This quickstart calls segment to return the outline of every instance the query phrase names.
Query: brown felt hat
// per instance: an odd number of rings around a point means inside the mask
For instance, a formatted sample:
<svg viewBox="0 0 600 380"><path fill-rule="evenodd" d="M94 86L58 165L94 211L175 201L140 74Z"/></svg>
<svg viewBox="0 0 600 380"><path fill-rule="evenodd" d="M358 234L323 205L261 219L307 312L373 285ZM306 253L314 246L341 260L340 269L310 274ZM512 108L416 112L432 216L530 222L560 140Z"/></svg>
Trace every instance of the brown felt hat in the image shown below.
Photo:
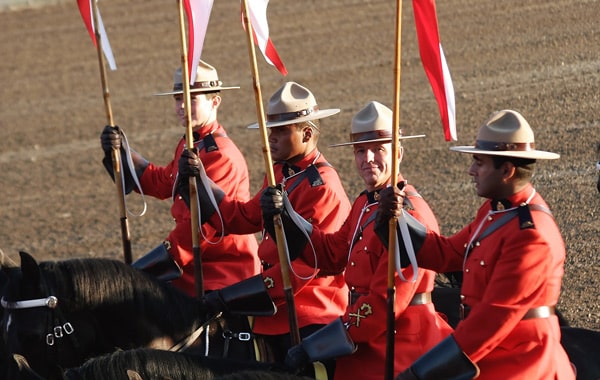
<svg viewBox="0 0 600 380"><path fill-rule="evenodd" d="M391 109L376 101L371 101L354 116L352 120L350 138L350 142L341 143L330 145L332 147L351 145L374 142L391 142L392 138L393 113ZM399 139L406 139L424 137L425 135L402 136L401 130Z"/></svg>
<svg viewBox="0 0 600 380"><path fill-rule="evenodd" d="M190 88L190 93L198 93L215 92L230 89L239 89L239 86L229 87L223 87L221 82L218 77L217 70L212 66L200 59L198 65L194 84ZM183 79L181 66L175 70L173 83L173 91L155 94L156 96L170 95L183 94Z"/></svg>
<svg viewBox="0 0 600 380"><path fill-rule="evenodd" d="M480 154L521 158L530 159L558 159L560 155L550 152L535 149L534 134L529 124L521 114L512 110L502 110L492 115L480 128L477 135L476 141L474 146L459 146L451 147L450 150L463 153Z"/></svg>
<svg viewBox="0 0 600 380"><path fill-rule="evenodd" d="M265 127L274 127L293 124L320 119L339 113L341 109L320 109L313 94L306 88L294 82L286 82L283 86L278 89L270 98L268 103ZM258 128L258 122L247 127L250 128Z"/></svg>

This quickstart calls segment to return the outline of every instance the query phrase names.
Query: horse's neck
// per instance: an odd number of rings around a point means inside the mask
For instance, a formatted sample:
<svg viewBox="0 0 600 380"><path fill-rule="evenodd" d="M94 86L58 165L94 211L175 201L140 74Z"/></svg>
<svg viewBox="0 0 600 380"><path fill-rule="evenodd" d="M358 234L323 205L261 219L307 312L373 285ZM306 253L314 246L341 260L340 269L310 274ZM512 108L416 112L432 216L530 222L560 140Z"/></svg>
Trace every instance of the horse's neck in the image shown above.
<svg viewBox="0 0 600 380"><path fill-rule="evenodd" d="M111 321L118 317L120 324L130 324L134 326L147 325L150 330L154 328L164 331L188 331L199 324L195 300L167 284L154 280L132 268L116 266L116 271L112 273L112 267L103 272L101 267L96 272L85 271L75 274L69 280L65 281L66 275L56 276L54 287L63 294L68 294L70 299L68 303L71 311L89 313L102 324L103 320Z"/></svg>

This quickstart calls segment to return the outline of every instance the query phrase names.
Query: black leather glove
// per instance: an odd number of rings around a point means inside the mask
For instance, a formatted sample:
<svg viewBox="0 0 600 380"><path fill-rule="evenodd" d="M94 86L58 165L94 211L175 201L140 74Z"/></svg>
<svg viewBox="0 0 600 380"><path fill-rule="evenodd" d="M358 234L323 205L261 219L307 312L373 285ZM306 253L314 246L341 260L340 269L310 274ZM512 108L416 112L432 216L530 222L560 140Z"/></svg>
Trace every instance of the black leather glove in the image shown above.
<svg viewBox="0 0 600 380"><path fill-rule="evenodd" d="M301 255L308 241L306 237L311 235L313 230L312 224L299 215L294 210L290 210L291 214L284 208L284 196L281 184L274 186L266 187L261 195L260 201L263 217L263 225L268 234L276 241L276 236L273 218L276 215L281 215L282 224L285 234L290 260L294 260Z"/></svg>
<svg viewBox="0 0 600 380"><path fill-rule="evenodd" d="M292 369L299 370L313 362L330 360L338 357L352 354L356 350L356 346L351 339L341 319L342 318L338 318L303 339L301 343L290 348L287 353L285 360L285 365Z"/></svg>
<svg viewBox="0 0 600 380"><path fill-rule="evenodd" d="M191 174L196 178L196 187L200 209L200 221L202 224L209 220L216 211L215 207L211 201L208 192L211 192L218 206L225 196L225 192L215 183L208 177L208 184L205 186L200 177L200 168L202 164L199 158L196 163L194 158L186 158L195 156L194 152L188 155L185 150L179 161L179 165L180 171L175 188L177 194L179 194L189 209L190 207L190 190L189 179ZM182 168L186 174L181 173ZM198 174L192 174L197 170ZM191 159L192 164L188 163Z"/></svg>
<svg viewBox="0 0 600 380"><path fill-rule="evenodd" d="M283 203L283 192L280 183L274 187L270 186L266 187L262 194L260 199L260 203L264 219L268 218L272 221L274 215L281 214L283 211L284 206Z"/></svg>
<svg viewBox="0 0 600 380"><path fill-rule="evenodd" d="M389 222L392 217L399 218L403 212L408 226L410 237L415 253L419 251L423 244L427 230L425 225L422 224L410 214L404 210L404 199L406 195L403 190L396 186L383 188L379 193L380 198L378 208L376 214L374 231L384 246L389 250ZM400 253L400 266L404 268L411 264L404 244L401 241L399 245ZM401 234L397 225L396 230L400 240Z"/></svg>
<svg viewBox="0 0 600 380"><path fill-rule="evenodd" d="M223 288L219 290L212 291L208 293L203 297L202 302L203 308L212 313L225 312L231 314L252 316L269 316L274 315L277 309L271 298L265 285L262 276L259 274Z"/></svg>
<svg viewBox="0 0 600 380"><path fill-rule="evenodd" d="M395 380L420 380L413 372L411 368L408 368L397 376Z"/></svg>
<svg viewBox="0 0 600 380"><path fill-rule="evenodd" d="M260 203L263 219L263 226L269 235L275 240L275 231L273 219L275 215L282 214L284 208L283 201L283 191L281 185L279 184L274 187L270 186L266 187L260 197Z"/></svg>
<svg viewBox="0 0 600 380"><path fill-rule="evenodd" d="M395 380L469 380L477 378L480 372L478 367L461 349L451 334L415 361L411 367L398 375Z"/></svg>
<svg viewBox="0 0 600 380"><path fill-rule="evenodd" d="M116 149L120 152L120 159L123 169L123 175L125 183L124 191L127 195L136 188L135 182L130 168L127 162L127 154L122 144L123 138L123 133L118 126L105 126L100 137L102 149L105 153L103 160L103 165L113 180L114 180L113 156L113 150ZM130 151L136 176L140 179L149 162L135 151Z"/></svg>
<svg viewBox="0 0 600 380"><path fill-rule="evenodd" d="M192 151L185 149L182 153L178 161L178 168L180 177L184 177L188 178L192 176L199 178L201 170L202 163L200 159L197 154L197 150L195 149Z"/></svg>
<svg viewBox="0 0 600 380"><path fill-rule="evenodd" d="M390 186L379 191L379 205L377 210L376 223L387 223L393 217L399 217L402 211L405 194L404 191L395 186Z"/></svg>
<svg viewBox="0 0 600 380"><path fill-rule="evenodd" d="M101 141L102 149L106 152L111 153L113 149L120 150L122 143L122 139L121 132L118 126L110 126L106 125L101 134Z"/></svg>

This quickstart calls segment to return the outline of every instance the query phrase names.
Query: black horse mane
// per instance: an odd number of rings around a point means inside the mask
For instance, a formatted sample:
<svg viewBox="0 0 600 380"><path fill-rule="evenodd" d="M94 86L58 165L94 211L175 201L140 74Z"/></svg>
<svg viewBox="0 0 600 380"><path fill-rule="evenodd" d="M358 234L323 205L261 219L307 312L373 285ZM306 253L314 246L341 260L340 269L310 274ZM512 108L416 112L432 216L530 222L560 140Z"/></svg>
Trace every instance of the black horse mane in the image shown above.
<svg viewBox="0 0 600 380"><path fill-rule="evenodd" d="M40 270L49 294L57 297L62 310L69 312L82 311L109 310L113 308L122 315L140 315L158 320L163 319L165 326L189 325L190 320L198 318L198 303L191 297L170 285L154 278L118 260L103 258L78 258L59 261L46 261L39 264Z"/></svg>
<svg viewBox="0 0 600 380"><path fill-rule="evenodd" d="M289 379L309 379L294 375L273 364L247 361L243 361L199 355L188 353L175 352L145 348L139 348L123 351L119 351L94 358L87 361L80 367L68 369L65 373L65 378L69 380L79 380L128 379L126 370L132 370L138 373L143 380L159 379L196 380L241 379Z"/></svg>
<svg viewBox="0 0 600 380"><path fill-rule="evenodd" d="M138 373L142 379L163 379L200 380L213 380L214 376L211 370L203 367L201 363L188 355L166 351L142 348L124 351L120 351L90 359L80 367L70 369L65 372L65 379L74 380L128 379L127 370L132 370Z"/></svg>

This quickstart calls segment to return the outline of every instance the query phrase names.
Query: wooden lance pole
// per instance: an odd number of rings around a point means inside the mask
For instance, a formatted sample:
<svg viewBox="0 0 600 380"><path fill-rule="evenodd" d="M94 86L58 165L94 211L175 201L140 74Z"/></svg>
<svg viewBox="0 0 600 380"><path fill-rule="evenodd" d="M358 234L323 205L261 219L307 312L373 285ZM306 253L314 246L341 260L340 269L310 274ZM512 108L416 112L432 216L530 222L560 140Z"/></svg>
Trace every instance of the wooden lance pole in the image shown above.
<svg viewBox="0 0 600 380"><path fill-rule="evenodd" d="M395 272L396 268L395 261L396 232L397 218L392 216L389 221L388 263L387 296L387 313L386 346L385 375L385 380L392 380L394 376L395 338ZM396 186L398 181L399 163L398 157L400 146L399 140L400 136L399 123L400 125L400 94L401 60L401 31L402 9L402 0L397 0L396 11L396 32L395 51L394 74L394 96L392 130L392 147L391 186Z"/></svg>
<svg viewBox="0 0 600 380"><path fill-rule="evenodd" d="M117 192L117 198L119 210L124 259L125 263L131 264L132 260L131 240L125 203L125 195L123 185L123 174L121 170L120 153L119 149L112 149L112 157L114 180ZM96 0L92 0L92 9L97 49L101 80L103 91L103 95L108 125L116 129L120 133L114 123L110 98L110 93L108 88L104 56L102 52L102 42L98 26L98 13Z"/></svg>
<svg viewBox="0 0 600 380"><path fill-rule="evenodd" d="M192 245L194 265L194 278L196 297L201 298L204 294L202 263L201 252L199 244L199 217L198 206L197 185L195 176L189 176L189 194L190 202L191 224ZM190 80L188 63L185 24L185 17L183 4L183 0L178 0L179 21L180 31L182 80L187 129L186 130L186 148L190 151L194 151L194 142L191 113Z"/></svg>
<svg viewBox="0 0 600 380"><path fill-rule="evenodd" d="M262 144L263 155L267 180L269 186L276 186L276 182L273 167L266 128L264 110L262 104L262 98L255 51L253 40L252 27L248 15L247 0L243 0L243 19L247 35L247 41L249 49L249 54L252 71L254 90L259 127ZM274 223L280 264L281 268L283 285L285 294L289 320L291 340L292 344L296 345L300 343L300 337L293 290L290 277L290 269L288 259L288 249L284 234L281 216L277 214L274 217Z"/></svg>

